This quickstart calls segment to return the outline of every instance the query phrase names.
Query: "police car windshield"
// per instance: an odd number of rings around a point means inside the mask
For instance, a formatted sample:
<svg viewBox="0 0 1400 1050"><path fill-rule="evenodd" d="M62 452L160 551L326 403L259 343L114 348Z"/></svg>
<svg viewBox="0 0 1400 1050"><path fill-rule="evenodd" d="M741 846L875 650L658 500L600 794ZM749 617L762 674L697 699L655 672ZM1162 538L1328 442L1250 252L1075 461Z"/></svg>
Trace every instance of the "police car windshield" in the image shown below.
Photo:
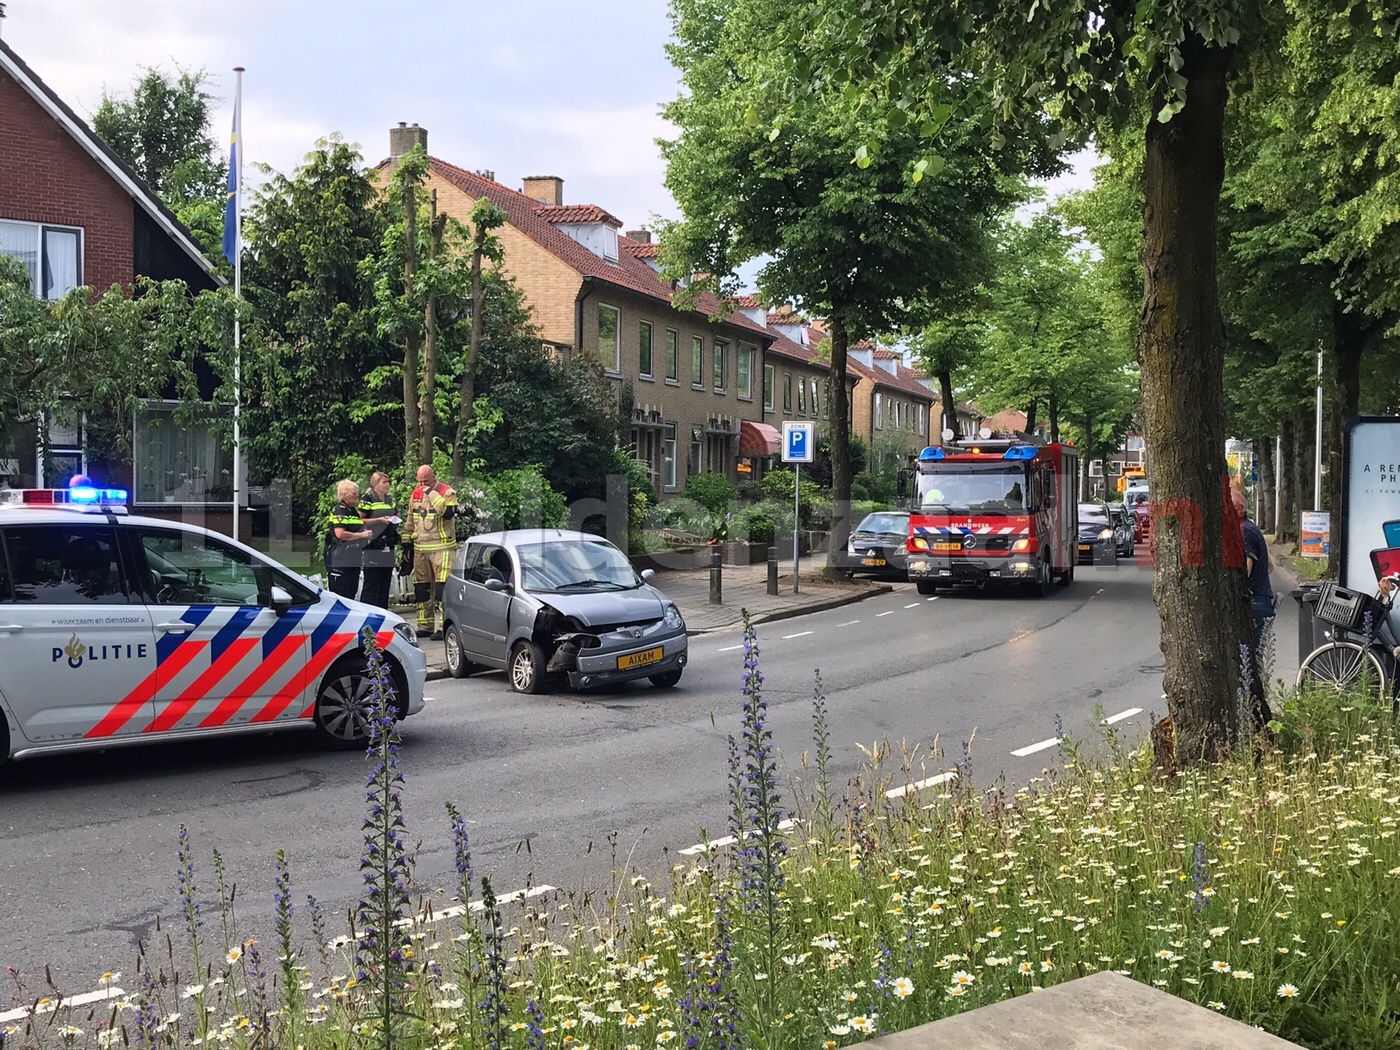
<svg viewBox="0 0 1400 1050"><path fill-rule="evenodd" d="M1023 472L1008 469L1001 463L983 465L973 464L940 463L934 473L922 474L919 479L920 504L925 513L953 512L988 514L1025 514L1024 500L1025 476Z"/></svg>
<svg viewBox="0 0 1400 1050"><path fill-rule="evenodd" d="M523 587L529 591L575 591L632 589L640 585L640 580L624 554L612 545L603 542L566 540L521 545L518 549Z"/></svg>

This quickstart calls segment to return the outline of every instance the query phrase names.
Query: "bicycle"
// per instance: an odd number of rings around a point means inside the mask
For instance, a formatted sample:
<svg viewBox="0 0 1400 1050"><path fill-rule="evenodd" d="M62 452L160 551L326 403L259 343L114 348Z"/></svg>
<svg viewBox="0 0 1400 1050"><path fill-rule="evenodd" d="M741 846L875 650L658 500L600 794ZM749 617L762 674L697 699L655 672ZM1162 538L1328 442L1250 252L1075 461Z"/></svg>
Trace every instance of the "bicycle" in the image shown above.
<svg viewBox="0 0 1400 1050"><path fill-rule="evenodd" d="M1332 625L1331 641L1313 650L1301 663L1296 682L1298 687L1326 687L1338 693L1349 692L1364 684L1377 701L1389 696L1393 713L1400 714L1400 643L1389 624L1389 614L1400 585L1400 574L1383 577L1375 597L1327 582L1320 589L1315 614L1316 618Z"/></svg>

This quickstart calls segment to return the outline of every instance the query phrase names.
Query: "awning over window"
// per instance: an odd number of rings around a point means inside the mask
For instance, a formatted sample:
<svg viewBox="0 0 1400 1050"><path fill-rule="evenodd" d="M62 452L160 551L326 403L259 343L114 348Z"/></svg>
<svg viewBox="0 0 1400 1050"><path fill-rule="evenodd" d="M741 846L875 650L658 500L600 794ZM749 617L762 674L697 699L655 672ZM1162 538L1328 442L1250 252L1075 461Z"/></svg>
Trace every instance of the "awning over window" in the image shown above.
<svg viewBox="0 0 1400 1050"><path fill-rule="evenodd" d="M781 436L776 428L765 423L743 420L741 424L739 457L765 457L778 454L781 449Z"/></svg>

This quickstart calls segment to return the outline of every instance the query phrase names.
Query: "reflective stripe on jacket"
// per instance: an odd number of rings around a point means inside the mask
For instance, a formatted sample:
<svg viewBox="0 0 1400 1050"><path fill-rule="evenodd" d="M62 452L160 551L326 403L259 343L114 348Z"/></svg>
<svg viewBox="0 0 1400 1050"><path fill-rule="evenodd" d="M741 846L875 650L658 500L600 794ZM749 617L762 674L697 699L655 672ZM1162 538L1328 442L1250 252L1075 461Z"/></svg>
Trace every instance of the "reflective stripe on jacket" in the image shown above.
<svg viewBox="0 0 1400 1050"><path fill-rule="evenodd" d="M425 552L448 550L456 547L456 525L453 519L456 507L455 492L448 486L440 482L430 489L425 489L421 486L414 489L410 505L410 519L415 550Z"/></svg>

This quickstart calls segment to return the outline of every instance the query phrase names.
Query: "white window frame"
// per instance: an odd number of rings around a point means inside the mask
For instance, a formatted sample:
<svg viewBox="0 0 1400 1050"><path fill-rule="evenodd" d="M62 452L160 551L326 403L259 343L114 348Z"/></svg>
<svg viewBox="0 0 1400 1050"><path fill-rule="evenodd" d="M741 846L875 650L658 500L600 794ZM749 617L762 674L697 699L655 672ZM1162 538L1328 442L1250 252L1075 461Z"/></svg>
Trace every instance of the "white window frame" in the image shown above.
<svg viewBox="0 0 1400 1050"><path fill-rule="evenodd" d="M726 389L727 376L726 372L728 344L720 340L715 340L713 344L713 355L712 368L713 390L717 393L724 393Z"/></svg>
<svg viewBox="0 0 1400 1050"><path fill-rule="evenodd" d="M753 348L744 344L738 344L735 361L736 366L735 373L737 397L742 400L752 401L752 388L754 353Z"/></svg>
<svg viewBox="0 0 1400 1050"><path fill-rule="evenodd" d="M883 429L883 406L882 395L876 391L874 399L874 425L875 429Z"/></svg>
<svg viewBox="0 0 1400 1050"><path fill-rule="evenodd" d="M677 423L667 423L663 435L662 468L662 483L664 491L674 491L678 490L677 465Z"/></svg>
<svg viewBox="0 0 1400 1050"><path fill-rule="evenodd" d="M150 400L143 402L143 409L135 414L132 421L132 439L133 481L131 494L133 506L168 506L232 507L232 499L216 500L196 498L180 501L173 499L151 499L143 498L147 493L142 484L142 471L148 458L141 428L143 414L158 414L164 416L173 433L188 441L193 428L176 422L175 415L182 403L175 401ZM227 461L230 477L233 469L232 445L220 442L220 453ZM247 460L243 458L243 481L246 482ZM163 497L175 490L156 489ZM238 485L239 491L246 491L247 487L246 483ZM219 440L211 434L211 440Z"/></svg>
<svg viewBox="0 0 1400 1050"><path fill-rule="evenodd" d="M771 364L764 364L763 369L763 409L770 412L774 410L776 391L775 392L776 376L775 366Z"/></svg>
<svg viewBox="0 0 1400 1050"><path fill-rule="evenodd" d="M1104 465L1103 460L1099 459L1089 461L1089 477L1094 478L1100 478L1104 476Z"/></svg>
<svg viewBox="0 0 1400 1050"><path fill-rule="evenodd" d="M680 336L677 329L666 328L663 344L665 383L672 385L679 385L679 344Z"/></svg>
<svg viewBox="0 0 1400 1050"><path fill-rule="evenodd" d="M691 381L692 389L703 390L705 386L704 355L704 341L702 336L692 336L691 345Z"/></svg>
<svg viewBox="0 0 1400 1050"><path fill-rule="evenodd" d="M1119 477L1123 476L1124 466L1123 461L1113 460L1108 463L1108 475L1114 477Z"/></svg>
<svg viewBox="0 0 1400 1050"><path fill-rule="evenodd" d="M621 375L621 345L622 311L617 307L604 303L599 303L597 320L598 332L598 355L605 372L611 375ZM611 311L615 319L613 341L606 354L603 339L603 311Z"/></svg>
<svg viewBox="0 0 1400 1050"><path fill-rule="evenodd" d="M29 228L35 232L38 247L31 288L32 294L37 298L60 298L69 288L52 297L45 296L43 284L47 246L46 234L50 232L77 234L77 257L75 261L76 282L72 287L82 287L85 283L84 272L86 259L85 242L85 229L81 227L49 223L38 223L0 217L0 223Z"/></svg>

